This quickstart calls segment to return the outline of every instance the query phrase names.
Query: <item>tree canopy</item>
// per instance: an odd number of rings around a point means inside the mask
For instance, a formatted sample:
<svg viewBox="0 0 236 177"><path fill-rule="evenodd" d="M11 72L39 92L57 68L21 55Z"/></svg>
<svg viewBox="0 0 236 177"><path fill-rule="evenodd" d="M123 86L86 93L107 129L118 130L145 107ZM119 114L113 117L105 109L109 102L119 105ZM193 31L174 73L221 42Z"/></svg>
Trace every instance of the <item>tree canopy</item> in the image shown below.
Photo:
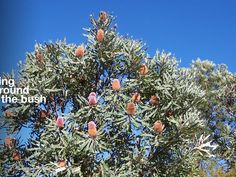
<svg viewBox="0 0 236 177"><path fill-rule="evenodd" d="M146 47L142 41L117 34L117 26L113 24L114 17L102 11L98 18L90 16L91 26L85 30L87 39L83 44L67 44L65 40L40 44L35 44L35 51L26 54L25 63L19 63L19 72L17 76L17 87L22 88L29 86L29 96L38 96L42 95L47 98L45 102L37 103L9 103L3 106L2 128L8 135L2 142L0 157L1 162L0 173L4 176L14 175L25 176L141 176L201 176L200 170L201 162L220 158L226 161L228 169L234 166L236 142L235 108L236 79L235 75L228 71L226 65L215 65L212 61L196 59L189 68L180 68L177 59L169 53L157 51L153 57L148 56ZM30 138L23 144L21 138L15 138L23 127L30 129ZM3 77L8 79L15 78L14 74L4 74ZM20 97L20 94L13 94L9 96Z"/></svg>

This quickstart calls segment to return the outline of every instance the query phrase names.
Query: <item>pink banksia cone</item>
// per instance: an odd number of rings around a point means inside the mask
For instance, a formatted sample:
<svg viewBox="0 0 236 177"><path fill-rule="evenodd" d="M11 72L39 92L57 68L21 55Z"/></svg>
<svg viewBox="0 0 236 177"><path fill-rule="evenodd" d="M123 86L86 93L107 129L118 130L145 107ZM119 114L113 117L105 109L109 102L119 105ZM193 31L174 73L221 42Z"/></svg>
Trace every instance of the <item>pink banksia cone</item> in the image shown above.
<svg viewBox="0 0 236 177"><path fill-rule="evenodd" d="M91 138L95 138L97 135L97 130L96 125L94 121L90 121L88 124L88 133Z"/></svg>
<svg viewBox="0 0 236 177"><path fill-rule="evenodd" d="M83 46L79 46L75 51L75 56L79 58L84 56L85 52L85 50Z"/></svg>
<svg viewBox="0 0 236 177"><path fill-rule="evenodd" d="M95 92L91 92L89 95L88 99L90 107L91 106L95 106L97 104L96 93Z"/></svg>
<svg viewBox="0 0 236 177"><path fill-rule="evenodd" d="M64 160L59 160L57 164L59 166L57 167L63 168L61 167L66 167L66 161Z"/></svg>
<svg viewBox="0 0 236 177"><path fill-rule="evenodd" d="M153 128L155 132L160 133L162 133L164 129L165 125L159 120L157 120L154 124Z"/></svg>
<svg viewBox="0 0 236 177"><path fill-rule="evenodd" d="M117 91L120 90L120 81L118 79L114 79L112 83L112 89Z"/></svg>
<svg viewBox="0 0 236 177"><path fill-rule="evenodd" d="M62 117L58 117L56 121L56 126L59 128L63 128L64 126L64 118Z"/></svg>
<svg viewBox="0 0 236 177"><path fill-rule="evenodd" d="M105 34L103 29L99 29L97 32L96 38L98 42L102 42L104 40L104 36Z"/></svg>

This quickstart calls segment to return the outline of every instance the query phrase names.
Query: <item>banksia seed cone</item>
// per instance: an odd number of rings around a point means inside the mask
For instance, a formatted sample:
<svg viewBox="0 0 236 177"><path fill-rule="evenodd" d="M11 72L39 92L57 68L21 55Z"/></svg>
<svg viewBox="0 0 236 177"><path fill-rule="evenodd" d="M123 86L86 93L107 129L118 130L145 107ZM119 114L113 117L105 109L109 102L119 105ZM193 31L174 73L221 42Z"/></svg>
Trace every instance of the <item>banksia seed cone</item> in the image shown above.
<svg viewBox="0 0 236 177"><path fill-rule="evenodd" d="M160 120L157 120L154 124L154 128L153 126L154 131L158 133L162 133L163 130L165 126L164 126Z"/></svg>
<svg viewBox="0 0 236 177"><path fill-rule="evenodd" d="M148 72L148 67L144 64L142 64L139 70L140 75L146 75Z"/></svg>
<svg viewBox="0 0 236 177"><path fill-rule="evenodd" d="M15 146L15 139L13 139L9 137L5 138L5 145L6 147L11 149L12 148Z"/></svg>
<svg viewBox="0 0 236 177"><path fill-rule="evenodd" d="M167 111L166 114L167 117L169 117L173 115L174 114L170 111Z"/></svg>
<svg viewBox="0 0 236 177"><path fill-rule="evenodd" d="M102 42L104 39L104 31L101 29L100 28L97 32L96 38L98 42Z"/></svg>
<svg viewBox="0 0 236 177"><path fill-rule="evenodd" d="M96 93L95 92L91 92L89 95L88 99L90 107L91 106L95 106L97 104Z"/></svg>
<svg viewBox="0 0 236 177"><path fill-rule="evenodd" d="M44 60L43 53L39 51L37 52L36 53L36 60L40 62L43 62Z"/></svg>
<svg viewBox="0 0 236 177"><path fill-rule="evenodd" d="M150 102L151 105L154 105L158 104L159 99L156 95L152 95L149 102Z"/></svg>
<svg viewBox="0 0 236 177"><path fill-rule="evenodd" d="M39 113L39 117L42 121L43 120L46 118L47 112L45 110L41 110Z"/></svg>
<svg viewBox="0 0 236 177"><path fill-rule="evenodd" d="M85 50L83 46L79 46L75 51L75 56L79 58L84 56L85 52Z"/></svg>
<svg viewBox="0 0 236 177"><path fill-rule="evenodd" d="M11 111L7 110L3 113L5 113L5 117L8 118L15 116L14 115Z"/></svg>
<svg viewBox="0 0 236 177"><path fill-rule="evenodd" d="M112 83L112 89L117 91L120 90L120 81L118 79L114 79Z"/></svg>
<svg viewBox="0 0 236 177"><path fill-rule="evenodd" d="M36 129L40 128L40 122L36 122L34 125L35 130Z"/></svg>
<svg viewBox="0 0 236 177"><path fill-rule="evenodd" d="M18 151L14 151L12 155L13 160L15 161L19 161L21 158L21 156L19 152Z"/></svg>
<svg viewBox="0 0 236 177"><path fill-rule="evenodd" d="M60 167L61 168L66 166L66 161L64 160L59 160L57 164L59 168Z"/></svg>
<svg viewBox="0 0 236 177"><path fill-rule="evenodd" d="M134 103L131 102L127 104L126 110L128 115L134 115L136 110L136 108Z"/></svg>
<svg viewBox="0 0 236 177"><path fill-rule="evenodd" d="M58 117L56 121L56 126L59 128L63 128L64 126L64 121L63 117Z"/></svg>
<svg viewBox="0 0 236 177"><path fill-rule="evenodd" d="M95 138L97 135L97 131L96 124L92 121L91 120L88 124L88 133L90 137Z"/></svg>
<svg viewBox="0 0 236 177"><path fill-rule="evenodd" d="M86 83L87 79L87 78L85 75L81 75L79 79L79 83L84 84Z"/></svg>
<svg viewBox="0 0 236 177"><path fill-rule="evenodd" d="M132 101L135 103L136 103L140 102L141 96L138 92L135 92L132 97Z"/></svg>
<svg viewBox="0 0 236 177"><path fill-rule="evenodd" d="M105 11L101 11L99 15L99 21L104 23L106 21L107 17L107 15Z"/></svg>

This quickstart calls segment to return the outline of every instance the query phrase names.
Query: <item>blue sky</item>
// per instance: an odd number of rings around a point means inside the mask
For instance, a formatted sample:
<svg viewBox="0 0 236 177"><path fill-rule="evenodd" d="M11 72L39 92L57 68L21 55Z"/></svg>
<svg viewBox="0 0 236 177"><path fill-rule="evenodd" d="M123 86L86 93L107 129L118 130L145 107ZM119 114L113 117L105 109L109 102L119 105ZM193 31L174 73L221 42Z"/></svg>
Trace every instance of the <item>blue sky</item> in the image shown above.
<svg viewBox="0 0 236 177"><path fill-rule="evenodd" d="M83 36L83 27L89 27L89 14L97 15L101 9L112 13L117 16L118 32L123 35L128 34L137 39L141 39L147 44L148 52L152 57L157 48L159 50L169 51L182 61L181 66L189 66L192 60L197 58L213 60L216 63L223 63L227 64L232 72L236 72L236 1L234 0L155 0L131 0L127 1L117 0L91 0L87 1L77 0L42 0L38 1L26 0L1 0L0 5L0 21L1 25L0 32L1 37L0 44L1 59L0 66L0 73L9 71L13 68L17 68L17 61L25 59L25 53L34 49L35 42L47 42L50 40L62 39L66 37L67 41L78 44L87 40Z"/></svg>

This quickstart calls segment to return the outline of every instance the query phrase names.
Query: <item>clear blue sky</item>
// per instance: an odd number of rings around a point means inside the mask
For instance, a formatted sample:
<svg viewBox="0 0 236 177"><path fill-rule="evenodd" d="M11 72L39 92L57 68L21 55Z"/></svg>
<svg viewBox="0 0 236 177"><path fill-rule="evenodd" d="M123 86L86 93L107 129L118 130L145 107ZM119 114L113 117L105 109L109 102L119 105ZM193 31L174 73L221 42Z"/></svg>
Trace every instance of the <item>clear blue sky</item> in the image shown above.
<svg viewBox="0 0 236 177"><path fill-rule="evenodd" d="M141 0L131 0L127 1L123 0L62 0L41 0L37 1L29 0L1 0L0 5L0 50L1 54L0 73L5 72L17 67L17 62L24 59L26 51L33 51L35 42L47 42L50 40L62 39L66 37L67 41L78 44L85 41L85 37L82 36L83 32L82 27L89 27L89 14L97 15L100 10L111 12L117 17L118 31L121 34L128 34L138 39L142 39L148 45L148 52L151 56L155 53L156 49L161 50L169 51L174 54L177 58L182 60L182 66L189 66L192 60L197 58L213 60L216 63L223 63L227 64L232 72L236 72L236 0Z"/></svg>

